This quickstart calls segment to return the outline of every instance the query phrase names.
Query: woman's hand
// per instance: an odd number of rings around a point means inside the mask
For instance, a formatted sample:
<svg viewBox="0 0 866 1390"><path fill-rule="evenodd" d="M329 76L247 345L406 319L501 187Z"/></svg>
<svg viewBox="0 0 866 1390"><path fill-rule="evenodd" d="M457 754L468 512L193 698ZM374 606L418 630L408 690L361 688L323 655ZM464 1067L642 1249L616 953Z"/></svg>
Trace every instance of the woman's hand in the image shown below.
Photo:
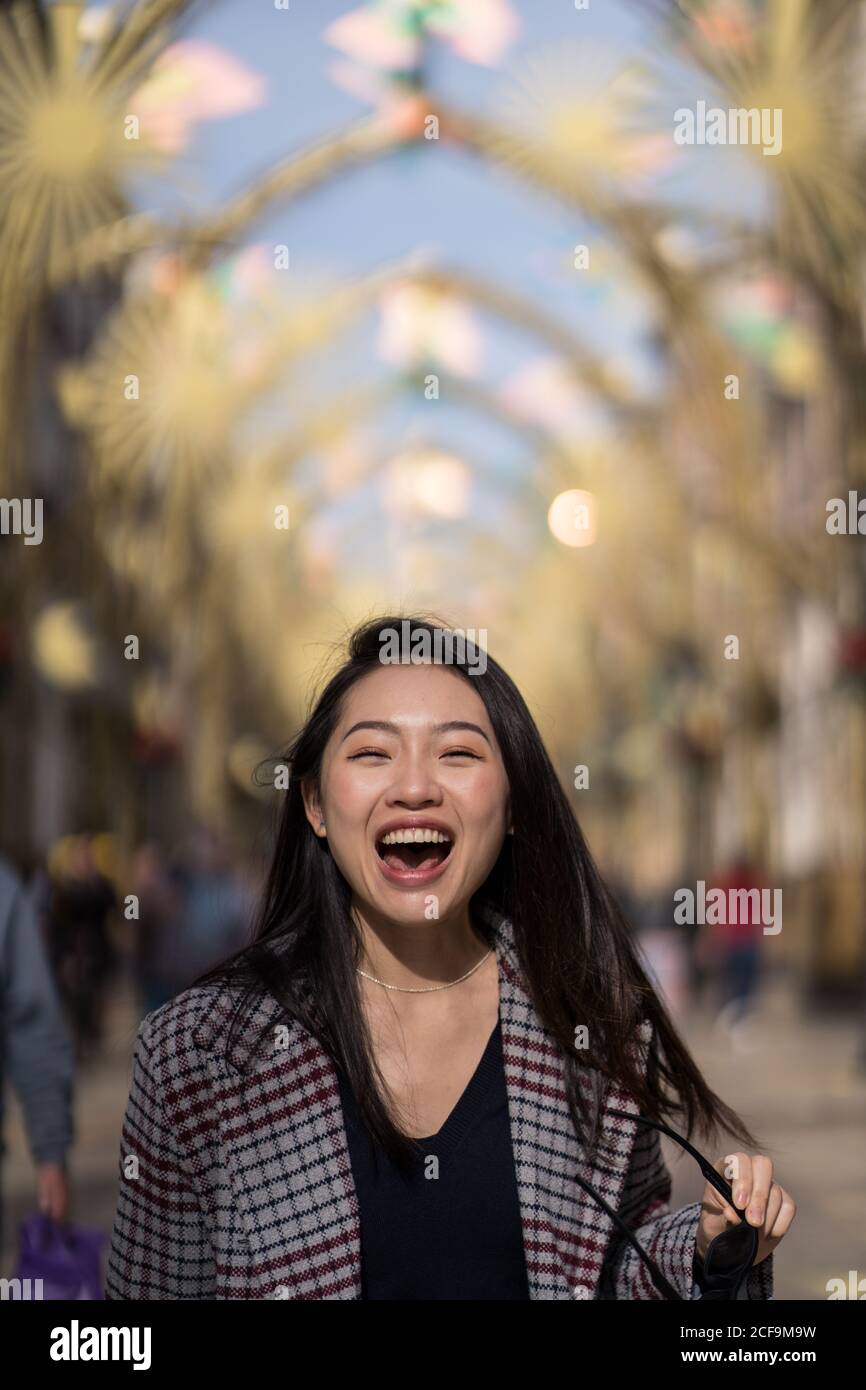
<svg viewBox="0 0 866 1390"><path fill-rule="evenodd" d="M715 1166L716 1170L732 1184L734 1202L740 1210L746 1208L746 1221L760 1231L757 1251L754 1264L759 1264L773 1251L788 1230L796 1213L796 1206L789 1194L773 1180L773 1162L767 1155L738 1152L719 1159ZM721 1196L711 1184L706 1183L702 1199L702 1210L698 1225L696 1252L702 1260L711 1240L730 1226L740 1224L741 1217Z"/></svg>
<svg viewBox="0 0 866 1390"><path fill-rule="evenodd" d="M67 1174L63 1163L43 1162L36 1165L37 1190L39 1210L49 1215L57 1222L65 1221L68 1213L69 1205L69 1187Z"/></svg>

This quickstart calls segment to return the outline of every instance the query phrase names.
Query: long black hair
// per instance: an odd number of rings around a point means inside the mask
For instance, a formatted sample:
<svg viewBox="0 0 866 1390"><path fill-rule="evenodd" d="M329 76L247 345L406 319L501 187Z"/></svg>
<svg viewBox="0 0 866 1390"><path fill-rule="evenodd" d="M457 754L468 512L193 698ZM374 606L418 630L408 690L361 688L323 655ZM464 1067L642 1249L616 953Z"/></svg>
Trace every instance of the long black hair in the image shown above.
<svg viewBox="0 0 866 1390"><path fill-rule="evenodd" d="M396 631L436 649L434 633L454 635L447 660L482 698L498 741L509 786L513 835L506 835L497 862L469 904L474 926L493 943L477 909L487 904L510 918L522 971L538 1017L564 1050L571 1113L583 1139L592 1149L598 1134L599 1109L592 1114L577 1085L577 1065L590 1065L635 1097L643 1113L656 1119L685 1117L686 1133L725 1130L751 1149L758 1143L738 1115L708 1087L641 964L631 928L596 865L532 717L514 682L487 652L483 671L471 642L464 651L454 632L435 618L386 615L367 620L349 635L347 655L315 701L306 721L281 758L289 772L271 862L250 944L196 981L196 985L231 979L240 989L229 1033L229 1050L244 1024L247 1008L270 993L288 1019L295 1019L319 1042L350 1082L369 1132L402 1168L414 1147L396 1121L371 1048L356 971L361 959L361 936L351 911L351 890L324 840L315 835L306 815L301 784L307 781L319 790L323 754L339 720L347 692L363 676L382 667L383 632ZM632 1051L636 1030L643 1017L652 1020L654 1031L645 1069ZM575 1024L587 1024L590 1046L575 1056Z"/></svg>

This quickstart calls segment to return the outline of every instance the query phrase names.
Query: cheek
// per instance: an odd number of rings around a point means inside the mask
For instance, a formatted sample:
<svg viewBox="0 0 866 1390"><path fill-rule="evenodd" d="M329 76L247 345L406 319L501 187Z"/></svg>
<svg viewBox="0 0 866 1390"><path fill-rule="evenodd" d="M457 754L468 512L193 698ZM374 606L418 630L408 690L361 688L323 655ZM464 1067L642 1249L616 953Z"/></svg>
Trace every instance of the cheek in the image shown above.
<svg viewBox="0 0 866 1390"><path fill-rule="evenodd" d="M361 832L365 831L368 818L380 795L379 780L375 775L375 769L354 767L350 764L333 769L326 784L325 803L329 808L329 816L333 823L342 825L348 833L355 829Z"/></svg>
<svg viewBox="0 0 866 1390"><path fill-rule="evenodd" d="M498 834L500 820L504 818L507 799L507 785L501 772L494 768L480 768L474 776L463 783L456 799L463 823L468 832L482 840L493 837Z"/></svg>

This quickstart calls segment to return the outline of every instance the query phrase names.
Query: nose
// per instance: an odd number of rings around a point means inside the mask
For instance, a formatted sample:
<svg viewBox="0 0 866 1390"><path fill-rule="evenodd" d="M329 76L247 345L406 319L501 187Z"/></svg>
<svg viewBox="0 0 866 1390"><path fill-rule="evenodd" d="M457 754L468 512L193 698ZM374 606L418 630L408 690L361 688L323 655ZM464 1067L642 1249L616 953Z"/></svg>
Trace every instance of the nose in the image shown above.
<svg viewBox="0 0 866 1390"><path fill-rule="evenodd" d="M394 775L387 798L389 804L406 808L416 808L441 802L442 792L438 779L435 759L419 750L413 753L404 753L394 765Z"/></svg>

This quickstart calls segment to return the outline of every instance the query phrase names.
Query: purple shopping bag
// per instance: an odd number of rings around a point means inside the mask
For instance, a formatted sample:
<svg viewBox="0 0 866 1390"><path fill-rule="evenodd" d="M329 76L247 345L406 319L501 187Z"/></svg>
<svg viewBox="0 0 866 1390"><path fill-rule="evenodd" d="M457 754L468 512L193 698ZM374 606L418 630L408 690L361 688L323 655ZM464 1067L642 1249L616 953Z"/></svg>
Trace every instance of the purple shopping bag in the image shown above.
<svg viewBox="0 0 866 1390"><path fill-rule="evenodd" d="M28 1297L49 1300L102 1300L104 1296L100 1272L100 1252L106 1238L101 1231L72 1225L62 1225L46 1214L37 1212L26 1218L20 1225L18 1261L14 1277L31 1283L19 1285Z"/></svg>

